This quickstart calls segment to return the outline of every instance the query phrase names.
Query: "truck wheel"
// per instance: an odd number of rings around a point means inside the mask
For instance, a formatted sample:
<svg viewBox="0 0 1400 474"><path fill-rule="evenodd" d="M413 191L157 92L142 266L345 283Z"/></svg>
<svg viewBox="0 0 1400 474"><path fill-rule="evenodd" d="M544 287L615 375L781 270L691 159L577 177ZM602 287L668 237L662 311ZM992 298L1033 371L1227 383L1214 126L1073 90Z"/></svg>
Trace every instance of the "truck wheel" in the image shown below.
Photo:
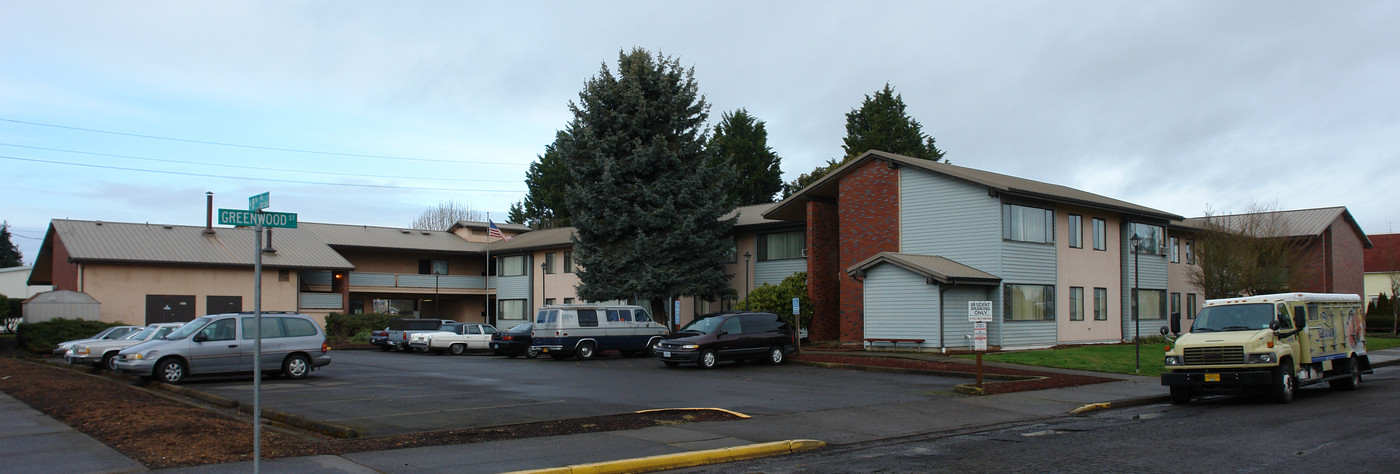
<svg viewBox="0 0 1400 474"><path fill-rule="evenodd" d="M466 352L466 348L465 344L457 343L450 346L450 350L453 355L461 355Z"/></svg>
<svg viewBox="0 0 1400 474"><path fill-rule="evenodd" d="M588 342L583 342L578 345L576 349L576 356L581 360L585 360L592 359L595 355L595 349L592 343Z"/></svg>
<svg viewBox="0 0 1400 474"><path fill-rule="evenodd" d="M299 354L295 354L288 357L284 361L282 369L282 373L285 378L294 380L305 378L309 373L311 369L310 362L306 356Z"/></svg>
<svg viewBox="0 0 1400 474"><path fill-rule="evenodd" d="M1296 389L1296 379L1291 360L1285 359L1281 361L1280 366L1273 371L1273 382L1271 388L1271 396L1274 402L1282 404L1290 403L1294 397Z"/></svg>
<svg viewBox="0 0 1400 474"><path fill-rule="evenodd" d="M1342 379L1329 381L1329 387L1335 390L1352 391L1357 390L1361 380L1361 376L1356 358L1354 356L1346 359L1346 365L1338 370L1338 374L1347 373L1349 377Z"/></svg>
<svg viewBox="0 0 1400 474"><path fill-rule="evenodd" d="M1192 397L1192 391L1190 387L1186 386L1172 385L1174 386L1170 386L1170 394L1172 403L1179 405L1188 404Z"/></svg>

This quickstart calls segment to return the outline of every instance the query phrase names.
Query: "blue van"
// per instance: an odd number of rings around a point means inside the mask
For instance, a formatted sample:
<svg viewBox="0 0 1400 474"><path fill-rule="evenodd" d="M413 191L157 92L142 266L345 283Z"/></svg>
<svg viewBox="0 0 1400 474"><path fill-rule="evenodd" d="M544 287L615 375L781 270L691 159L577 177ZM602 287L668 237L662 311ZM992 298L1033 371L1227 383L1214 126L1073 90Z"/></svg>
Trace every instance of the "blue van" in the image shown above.
<svg viewBox="0 0 1400 474"><path fill-rule="evenodd" d="M655 355L655 349L668 332L667 328L656 321L641 307L628 305L575 305L544 306L536 313L532 335L532 348L557 360L575 356L582 360L592 359L599 351L616 350L624 356Z"/></svg>

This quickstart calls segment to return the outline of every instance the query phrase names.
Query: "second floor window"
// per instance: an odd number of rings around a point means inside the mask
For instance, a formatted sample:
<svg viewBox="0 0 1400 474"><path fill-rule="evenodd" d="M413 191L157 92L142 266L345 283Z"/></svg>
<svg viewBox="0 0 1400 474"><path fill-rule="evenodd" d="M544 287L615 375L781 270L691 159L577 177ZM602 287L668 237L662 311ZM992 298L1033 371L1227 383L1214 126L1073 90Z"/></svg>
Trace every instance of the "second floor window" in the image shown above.
<svg viewBox="0 0 1400 474"><path fill-rule="evenodd" d="M549 252L551 253L545 253L544 258L544 270L546 274L553 274L556 272L554 264L555 257L555 253Z"/></svg>
<svg viewBox="0 0 1400 474"><path fill-rule="evenodd" d="M515 256L503 257L500 259L499 276L518 276L525 275L525 256Z"/></svg>
<svg viewBox="0 0 1400 474"><path fill-rule="evenodd" d="M1186 240L1185 245L1185 258L1187 264L1196 264L1193 249L1194 240Z"/></svg>
<svg viewBox="0 0 1400 474"><path fill-rule="evenodd" d="M1082 216L1073 214L1068 215L1068 246L1072 248L1083 248L1082 237Z"/></svg>
<svg viewBox="0 0 1400 474"><path fill-rule="evenodd" d="M563 273L574 273L574 268L572 252L567 250L563 252Z"/></svg>
<svg viewBox="0 0 1400 474"><path fill-rule="evenodd" d="M763 261L805 258L805 230L764 234L758 235L758 260Z"/></svg>
<svg viewBox="0 0 1400 474"><path fill-rule="evenodd" d="M1136 250L1141 254L1162 255L1166 249L1165 232L1163 227L1148 224L1136 223L1130 223L1128 228L1129 232L1129 242L1130 250L1133 250L1131 238L1135 236L1141 239Z"/></svg>
<svg viewBox="0 0 1400 474"><path fill-rule="evenodd" d="M1054 243L1054 214L1052 210L1003 203L1002 210L1003 238L1009 240L1039 243Z"/></svg>
<svg viewBox="0 0 1400 474"><path fill-rule="evenodd" d="M1169 237L1169 242L1170 262L1175 263L1180 263L1180 243L1178 237Z"/></svg>
<svg viewBox="0 0 1400 474"><path fill-rule="evenodd" d="M1099 218L1095 218L1092 220L1093 228L1093 250L1106 250L1106 220Z"/></svg>

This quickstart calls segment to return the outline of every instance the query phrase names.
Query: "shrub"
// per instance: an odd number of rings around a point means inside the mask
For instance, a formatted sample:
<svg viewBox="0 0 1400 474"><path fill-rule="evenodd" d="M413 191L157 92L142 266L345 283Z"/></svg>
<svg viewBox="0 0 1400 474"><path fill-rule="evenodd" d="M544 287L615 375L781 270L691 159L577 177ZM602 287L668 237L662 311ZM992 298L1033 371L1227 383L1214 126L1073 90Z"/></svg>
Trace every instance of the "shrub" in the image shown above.
<svg viewBox="0 0 1400 474"><path fill-rule="evenodd" d="M97 321L58 318L49 321L34 323L20 323L17 327L17 345L22 350L37 354L49 353L61 342L78 339L88 338L111 326L124 325L124 323L112 323Z"/></svg>
<svg viewBox="0 0 1400 474"><path fill-rule="evenodd" d="M798 272L786 278L778 285L765 284L751 291L744 300L740 301L738 307L746 310L771 312L782 316L792 325L792 298L799 298L801 319L803 328L810 327L813 313L813 308L807 293L807 272Z"/></svg>
<svg viewBox="0 0 1400 474"><path fill-rule="evenodd" d="M352 314L330 313L326 318L326 331L329 336L341 338L350 338L362 332L366 333L364 342L368 342L368 331L379 330L388 326L391 319L404 317L400 315L376 313L364 313Z"/></svg>

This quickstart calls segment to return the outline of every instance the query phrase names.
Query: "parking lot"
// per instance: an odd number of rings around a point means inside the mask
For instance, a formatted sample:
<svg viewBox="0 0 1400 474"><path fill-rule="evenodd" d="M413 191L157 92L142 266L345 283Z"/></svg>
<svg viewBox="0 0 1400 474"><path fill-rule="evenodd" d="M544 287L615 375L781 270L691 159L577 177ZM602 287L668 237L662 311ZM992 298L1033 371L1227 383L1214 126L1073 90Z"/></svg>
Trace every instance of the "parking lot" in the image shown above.
<svg viewBox="0 0 1400 474"><path fill-rule="evenodd" d="M717 407L756 416L905 402L950 396L954 385L967 382L963 379L831 369L789 364L770 366L752 362L742 364L724 363L712 371L686 366L667 368L654 358L623 358L608 352L593 360L512 359L486 354L459 356L355 350L332 352L333 362L303 380L263 379L262 407L356 428L365 436L496 425L634 412L643 409ZM190 379L185 387L234 399L244 404L252 404L252 383L247 376L228 378Z"/></svg>

